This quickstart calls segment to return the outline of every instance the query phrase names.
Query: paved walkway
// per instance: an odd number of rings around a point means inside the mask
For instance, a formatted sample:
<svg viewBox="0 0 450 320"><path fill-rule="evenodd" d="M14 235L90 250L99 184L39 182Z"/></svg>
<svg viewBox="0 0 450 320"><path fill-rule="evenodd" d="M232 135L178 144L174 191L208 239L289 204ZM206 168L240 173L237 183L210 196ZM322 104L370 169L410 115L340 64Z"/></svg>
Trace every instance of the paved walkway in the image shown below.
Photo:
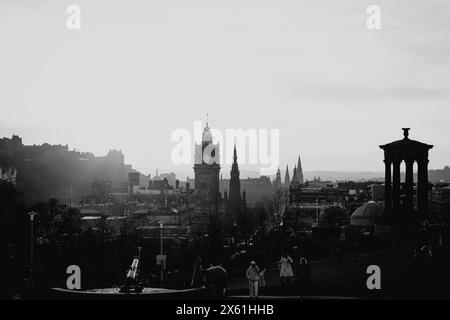
<svg viewBox="0 0 450 320"><path fill-rule="evenodd" d="M396 271L407 263L410 254L408 249L404 249L400 251L396 251L392 249L384 249L363 254L363 259L360 261L355 261L350 257L345 257L340 264L334 256L327 259L312 261L310 267L314 289L314 297L372 297L375 293L367 289L366 285L366 281L369 275L366 272L368 265L377 265L381 268L383 284L385 289L384 294L386 295L390 286L394 286L391 280ZM274 262L266 271L266 287L262 288L260 294L262 294L261 298L278 296L298 298L297 289L294 284L282 286L279 282L279 272ZM243 297L247 294L248 286L247 280L244 277L231 280L228 287L230 296L237 297Z"/></svg>

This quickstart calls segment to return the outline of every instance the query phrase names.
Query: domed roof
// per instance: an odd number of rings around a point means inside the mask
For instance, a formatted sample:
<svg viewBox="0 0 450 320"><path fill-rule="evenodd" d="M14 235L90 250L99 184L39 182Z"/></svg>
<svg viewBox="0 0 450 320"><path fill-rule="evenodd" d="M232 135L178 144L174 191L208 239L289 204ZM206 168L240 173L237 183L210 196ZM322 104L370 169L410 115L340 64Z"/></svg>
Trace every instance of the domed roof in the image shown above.
<svg viewBox="0 0 450 320"><path fill-rule="evenodd" d="M369 201L355 210L353 214L351 215L351 219L371 219L382 216L384 211L384 206L383 202L381 202Z"/></svg>

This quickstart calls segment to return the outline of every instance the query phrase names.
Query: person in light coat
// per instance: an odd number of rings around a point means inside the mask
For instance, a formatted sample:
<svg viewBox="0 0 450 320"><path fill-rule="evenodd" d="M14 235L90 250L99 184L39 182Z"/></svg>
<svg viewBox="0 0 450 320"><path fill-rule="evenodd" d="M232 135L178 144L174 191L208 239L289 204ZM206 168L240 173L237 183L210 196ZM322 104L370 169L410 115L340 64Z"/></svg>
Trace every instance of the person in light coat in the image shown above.
<svg viewBox="0 0 450 320"><path fill-rule="evenodd" d="M257 298L258 296L258 284L260 276L260 270L255 261L251 261L249 268L247 269L246 276L249 282L249 294L250 298Z"/></svg>
<svg viewBox="0 0 450 320"><path fill-rule="evenodd" d="M289 283L291 278L293 277L293 271L292 269L293 261L287 254L283 254L279 262L280 274L280 280L281 284Z"/></svg>

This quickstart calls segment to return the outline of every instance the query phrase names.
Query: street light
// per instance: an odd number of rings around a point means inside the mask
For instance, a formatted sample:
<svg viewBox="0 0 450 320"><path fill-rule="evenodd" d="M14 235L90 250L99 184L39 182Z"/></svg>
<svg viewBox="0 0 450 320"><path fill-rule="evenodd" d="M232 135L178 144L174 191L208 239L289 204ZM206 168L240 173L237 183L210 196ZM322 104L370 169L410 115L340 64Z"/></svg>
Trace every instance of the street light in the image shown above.
<svg viewBox="0 0 450 320"><path fill-rule="evenodd" d="M139 284L141 279L142 279L141 274L141 267L142 263L141 256L142 247L140 246L138 246L137 248L138 252L139 262L138 268L140 269L136 271L138 272L137 275L138 279L135 280L139 280Z"/></svg>
<svg viewBox="0 0 450 320"><path fill-rule="evenodd" d="M165 263L163 256L163 222L161 221L159 222L160 228L160 264L161 268L160 275L161 288L163 287L164 273L164 261Z"/></svg>
<svg viewBox="0 0 450 320"><path fill-rule="evenodd" d="M34 223L34 219L37 214L36 212L32 211L28 213L28 215L30 219L30 283L32 287L33 285L33 272L34 248L34 232L33 227Z"/></svg>

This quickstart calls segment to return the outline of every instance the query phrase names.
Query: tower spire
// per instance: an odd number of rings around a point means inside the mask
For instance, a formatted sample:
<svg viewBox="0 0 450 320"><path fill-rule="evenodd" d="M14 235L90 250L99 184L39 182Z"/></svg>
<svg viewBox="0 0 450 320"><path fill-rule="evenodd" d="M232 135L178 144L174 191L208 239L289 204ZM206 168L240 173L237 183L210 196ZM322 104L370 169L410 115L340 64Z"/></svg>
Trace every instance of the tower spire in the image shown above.
<svg viewBox="0 0 450 320"><path fill-rule="evenodd" d="M297 180L297 170L296 166L294 166L293 173L292 181L290 182L296 182Z"/></svg>
<svg viewBox="0 0 450 320"><path fill-rule="evenodd" d="M240 210L241 206L241 194L240 177L239 166L238 168L237 157L236 145L235 143L234 148L233 162L230 174L229 193L229 199L230 207L231 211L236 213Z"/></svg>
<svg viewBox="0 0 450 320"><path fill-rule="evenodd" d="M285 179L284 181L285 187L289 187L290 183L290 177L289 172L288 165L286 165Z"/></svg>
<svg viewBox="0 0 450 320"><path fill-rule="evenodd" d="M298 158L297 169L297 181L301 184L303 184L304 183L304 179L303 174L301 162L300 156L300 154Z"/></svg>

